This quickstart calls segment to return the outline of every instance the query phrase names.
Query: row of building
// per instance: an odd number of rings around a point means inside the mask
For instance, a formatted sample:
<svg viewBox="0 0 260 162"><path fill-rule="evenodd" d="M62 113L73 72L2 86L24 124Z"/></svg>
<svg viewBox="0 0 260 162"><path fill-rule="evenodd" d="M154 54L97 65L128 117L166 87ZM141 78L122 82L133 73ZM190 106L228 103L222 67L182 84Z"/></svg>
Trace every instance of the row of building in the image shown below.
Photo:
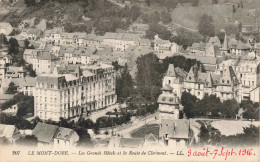
<svg viewBox="0 0 260 162"><path fill-rule="evenodd" d="M218 66L217 72L202 72L202 70L196 66L191 67L190 71L187 74L186 72L178 73L180 71L172 65L174 64L170 64L168 70L163 79L163 88L172 91L179 97L181 97L182 92L186 91L190 93L200 99L202 99L206 94L211 95L215 95L223 101L229 99L235 99L239 102L245 99L250 99L255 102L259 102L259 96L260 74L260 63L256 61L249 61L243 60L238 63L236 62L240 60L227 60ZM231 64L230 62L235 62L235 64Z"/></svg>

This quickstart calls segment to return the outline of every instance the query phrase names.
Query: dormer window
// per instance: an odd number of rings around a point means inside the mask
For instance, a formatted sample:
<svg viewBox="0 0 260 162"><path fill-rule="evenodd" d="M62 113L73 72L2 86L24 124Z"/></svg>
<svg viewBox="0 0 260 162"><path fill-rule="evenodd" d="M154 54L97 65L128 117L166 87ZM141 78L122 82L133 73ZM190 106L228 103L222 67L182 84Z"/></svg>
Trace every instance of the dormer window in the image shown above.
<svg viewBox="0 0 260 162"><path fill-rule="evenodd" d="M189 80L191 80L191 77L189 77Z"/></svg>
<svg viewBox="0 0 260 162"><path fill-rule="evenodd" d="M227 80L228 85L229 84L229 80Z"/></svg>

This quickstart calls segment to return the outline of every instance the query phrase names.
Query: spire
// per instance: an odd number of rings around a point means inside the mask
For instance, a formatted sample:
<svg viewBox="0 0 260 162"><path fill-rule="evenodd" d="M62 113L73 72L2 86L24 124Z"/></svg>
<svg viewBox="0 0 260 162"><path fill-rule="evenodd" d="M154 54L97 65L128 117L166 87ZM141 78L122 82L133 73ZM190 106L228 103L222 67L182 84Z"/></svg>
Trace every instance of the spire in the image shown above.
<svg viewBox="0 0 260 162"><path fill-rule="evenodd" d="M206 80L206 86L209 87L213 87L213 80L211 74L212 73L209 73Z"/></svg>
<svg viewBox="0 0 260 162"><path fill-rule="evenodd" d="M220 79L219 83L222 84L231 85L235 85L239 84L239 82L235 73L232 67L233 66L229 66L223 73L223 74L220 78Z"/></svg>
<svg viewBox="0 0 260 162"><path fill-rule="evenodd" d="M228 49L228 41L226 33L225 32L225 36L223 44L222 50L227 51Z"/></svg>
<svg viewBox="0 0 260 162"><path fill-rule="evenodd" d="M186 80L195 82L196 81L197 81L198 72L198 68L197 65L193 65L195 66L192 66L186 78Z"/></svg>
<svg viewBox="0 0 260 162"><path fill-rule="evenodd" d="M169 65L166 75L172 77L176 77L176 74L174 64L169 64Z"/></svg>

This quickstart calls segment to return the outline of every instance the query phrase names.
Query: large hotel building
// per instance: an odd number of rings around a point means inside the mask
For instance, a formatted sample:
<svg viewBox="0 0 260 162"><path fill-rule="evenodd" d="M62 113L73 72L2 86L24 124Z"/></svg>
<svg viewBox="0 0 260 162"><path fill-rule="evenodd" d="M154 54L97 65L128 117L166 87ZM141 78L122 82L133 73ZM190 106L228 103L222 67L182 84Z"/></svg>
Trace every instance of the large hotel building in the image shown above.
<svg viewBox="0 0 260 162"><path fill-rule="evenodd" d="M117 99L115 89L116 73L113 66L105 64L95 64L93 65L80 67L77 65L73 65L59 66L55 68L52 74L44 74L37 77L36 85L34 94L35 100L34 106L35 116L37 116L41 119L46 120L50 119L54 121L59 121L59 118L62 117L66 119L80 115L89 111L95 111L99 109L105 108L116 103Z"/></svg>

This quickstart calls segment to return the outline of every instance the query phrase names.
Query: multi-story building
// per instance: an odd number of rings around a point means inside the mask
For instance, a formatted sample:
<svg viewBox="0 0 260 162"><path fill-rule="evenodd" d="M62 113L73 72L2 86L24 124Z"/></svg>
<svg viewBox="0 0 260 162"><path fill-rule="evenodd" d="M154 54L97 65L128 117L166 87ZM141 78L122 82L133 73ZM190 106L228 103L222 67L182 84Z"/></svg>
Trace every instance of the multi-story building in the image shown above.
<svg viewBox="0 0 260 162"><path fill-rule="evenodd" d="M43 120L51 119L58 122L60 117L67 118L75 116L80 114L81 98L81 90L79 80L80 79L70 74L66 74L62 75L58 74L44 74L37 77L34 97L35 99L34 112L35 116L39 116Z"/></svg>
<svg viewBox="0 0 260 162"><path fill-rule="evenodd" d="M55 44L59 44L61 43L62 35L63 31L64 33L64 29L62 28L53 28L53 29L45 31L45 36L44 38L45 42Z"/></svg>
<svg viewBox="0 0 260 162"><path fill-rule="evenodd" d="M112 48L114 52L115 51L120 51L122 52L126 50L129 46L134 45L139 45L140 40L140 36L139 34L123 33L113 33L107 32L103 37L103 43L108 46Z"/></svg>
<svg viewBox="0 0 260 162"><path fill-rule="evenodd" d="M173 64L169 64L169 65L168 69L163 79L163 87L170 86L173 90L174 93L177 94L178 97L181 97L183 87L182 82L183 84L183 80L186 76L188 74L183 70L182 70L179 68L175 68Z"/></svg>
<svg viewBox="0 0 260 162"><path fill-rule="evenodd" d="M224 70L228 68L230 65L233 68L237 76L237 77L241 83L242 93L242 99L249 99L250 97L250 92L251 90L256 88L260 83L260 80L258 79L260 76L260 75L257 69L260 69L260 62L257 60L247 60L235 59L232 59L225 61L218 65L217 68L216 72L222 74Z"/></svg>
<svg viewBox="0 0 260 162"><path fill-rule="evenodd" d="M55 69L53 74L46 74L38 76L37 78L35 90L35 116L39 116L40 118L45 120L50 119L58 121L61 116L66 119L72 117L79 115L88 111L95 111L102 108L115 104L117 99L115 92L115 87L116 73L112 65L99 64L87 66L80 68L74 65L70 65L67 67L58 67Z"/></svg>
<svg viewBox="0 0 260 162"><path fill-rule="evenodd" d="M185 91L190 93L200 99L202 99L203 98L205 94L211 95L215 95L221 99L222 100L233 99L233 98L237 100L238 102L241 101L241 92L240 83L232 67L231 66L221 74L212 73L208 72L209 73L204 73L199 70L197 66L192 66L188 74L183 83L183 86Z"/></svg>
<svg viewBox="0 0 260 162"><path fill-rule="evenodd" d="M164 58L173 56L174 53L178 53L179 51L179 47L176 43L172 43L168 40L164 40L158 37L158 35L155 35L154 38L154 50L155 50L157 54L159 59L166 59Z"/></svg>
<svg viewBox="0 0 260 162"><path fill-rule="evenodd" d="M37 75L42 74L48 74L52 72L54 67L56 63L54 62L58 61L57 57L54 56L54 55L47 51L38 51L36 56L35 57L34 59L33 57L33 71L34 69Z"/></svg>

